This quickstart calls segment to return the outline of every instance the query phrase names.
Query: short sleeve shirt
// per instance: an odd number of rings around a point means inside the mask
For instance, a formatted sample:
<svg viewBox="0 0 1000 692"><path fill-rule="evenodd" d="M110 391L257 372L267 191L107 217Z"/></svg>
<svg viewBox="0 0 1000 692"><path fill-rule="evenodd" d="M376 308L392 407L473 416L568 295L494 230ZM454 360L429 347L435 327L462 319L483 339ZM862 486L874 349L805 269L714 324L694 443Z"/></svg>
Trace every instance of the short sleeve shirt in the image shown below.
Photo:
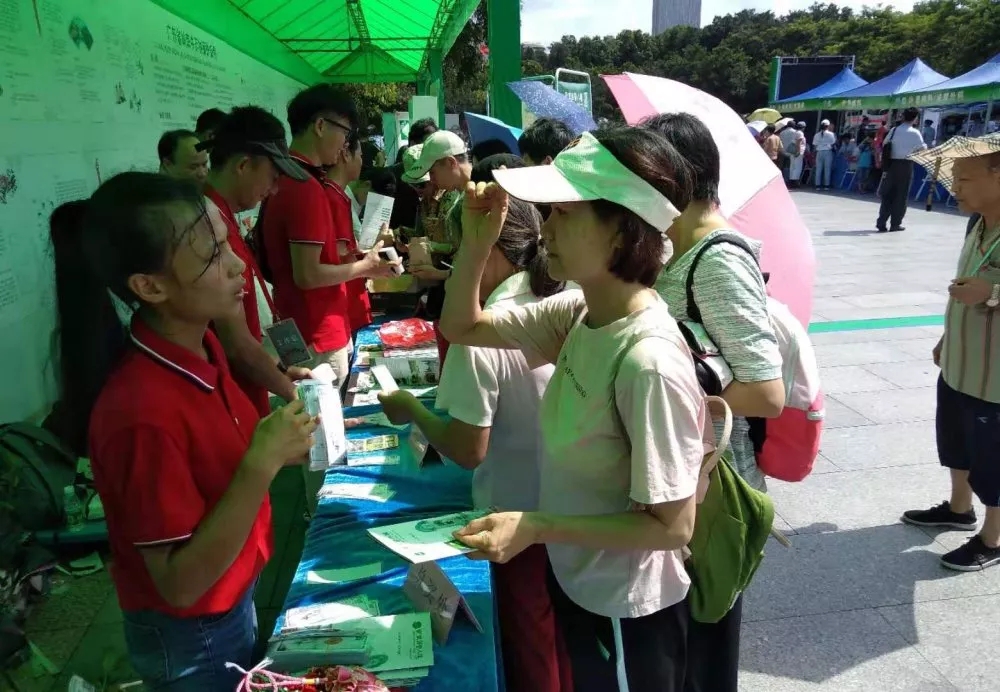
<svg viewBox="0 0 1000 692"><path fill-rule="evenodd" d="M264 244L273 277L275 304L282 317L294 319L305 340L319 353L337 350L347 346L351 332L346 288L344 284L308 289L299 289L294 280L291 258L291 243L321 246L320 262L324 264L340 264L337 233L329 197L311 162L296 155L296 161L313 173L307 181L299 182L285 176L279 178L275 193L268 198L262 221Z"/></svg>
<svg viewBox="0 0 1000 692"><path fill-rule="evenodd" d="M221 345L210 330L203 339L207 360L161 337L136 316L131 325L132 346L106 384L95 405L89 428L91 462L96 486L105 511L113 559L112 574L123 611L151 610L184 618L230 611L256 580L272 552L271 508L266 497L241 550L227 572L192 606L181 609L170 606L159 593L144 563L142 548L187 542L226 492L250 444L258 418L254 406L231 377Z"/></svg>
<svg viewBox="0 0 1000 692"><path fill-rule="evenodd" d="M748 383L768 381L782 378L782 359L768 313L766 290L761 272L754 258L741 248L727 243L720 243L709 248L700 259L694 276L693 293L706 331L716 345L738 381ZM758 254L759 243L728 229L719 229L707 235L684 254L672 260L661 272L655 285L656 290L669 307L671 315L678 321L689 321L691 317L687 300L686 283L694 258L704 243L720 234L738 236ZM741 476L757 489L763 490L766 486L764 477L758 468L746 418L734 417L731 442L735 465Z"/></svg>
<svg viewBox="0 0 1000 692"><path fill-rule="evenodd" d="M949 297L945 317L945 328L940 362L944 381L952 388L974 398L1000 404L1000 364L997 357L1000 338L1000 311L983 305L969 306ZM985 228L985 222L980 218L971 233L967 235L960 257L956 277L978 276L993 283L1000 283L1000 226L989 229Z"/></svg>
<svg viewBox="0 0 1000 692"><path fill-rule="evenodd" d="M545 454L541 474L540 511L563 515L600 515L628 512L637 506L683 500L695 495L705 447L704 437L707 412L689 350L663 301L599 329L588 326L583 294L575 289L530 305L494 311L493 322L501 337L530 356L554 363L556 368L543 397L541 423ZM679 551L633 551L599 550L564 544L548 544L547 548L556 578L571 600L592 613L612 617L642 617L684 600L690 583ZM640 340L623 356L616 374L615 364L639 331L654 330L659 337Z"/></svg>
<svg viewBox="0 0 1000 692"><path fill-rule="evenodd" d="M249 332L259 343L263 336L258 305L256 285L257 277L255 272L256 260L241 234L237 221L227 201L210 185L205 186L205 196L218 210L227 227L227 239L233 251L245 264L243 275L247 287L243 299L243 310ZM251 400L261 417L270 414L270 395L266 389L235 372L233 377Z"/></svg>
<svg viewBox="0 0 1000 692"><path fill-rule="evenodd" d="M484 460L474 471L472 493L476 508L494 507L511 511L533 511L538 509L539 477L543 454L539 417L541 399L553 371L551 363L532 368L522 351L511 349L496 349L451 345L441 373L435 408L448 413L454 419L473 426L491 428L488 448ZM519 271L495 289L486 302L486 309L518 306L537 302L538 298L531 292L529 274Z"/></svg>
<svg viewBox="0 0 1000 692"><path fill-rule="evenodd" d="M345 191L332 181L328 181L324 186L331 203L335 232L339 242L338 259L340 263L354 263L358 248L352 216L352 203ZM348 313L352 332L371 324L370 298L366 286L366 278L357 278L345 283Z"/></svg>

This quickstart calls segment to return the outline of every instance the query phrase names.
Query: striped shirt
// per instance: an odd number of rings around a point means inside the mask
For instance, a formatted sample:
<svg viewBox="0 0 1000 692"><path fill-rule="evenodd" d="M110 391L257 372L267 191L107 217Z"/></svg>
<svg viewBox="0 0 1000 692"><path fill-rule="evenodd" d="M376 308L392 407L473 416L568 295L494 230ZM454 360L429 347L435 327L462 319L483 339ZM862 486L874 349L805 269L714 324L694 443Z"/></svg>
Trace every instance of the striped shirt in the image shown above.
<svg viewBox="0 0 1000 692"><path fill-rule="evenodd" d="M782 378L782 359L767 309L765 284L758 265L743 249L728 243L721 243L708 248L699 261L693 283L693 293L702 317L703 326L728 364L736 380L746 383L769 381ZM667 303L671 316L678 321L690 321L686 292L686 280L693 261L703 243L718 234L739 235L736 231L721 229L708 234L680 257L675 258L663 269L655 285L656 291ZM758 468L746 418L734 416L731 444L735 466L740 475L755 488L763 491L766 487L764 477ZM744 236L740 236L758 255L760 244Z"/></svg>
<svg viewBox="0 0 1000 692"><path fill-rule="evenodd" d="M949 298L945 319L945 330L940 361L944 380L950 387L969 396L994 403L1000 403L1000 363L997 358L1000 341L1000 320L995 309L988 308L984 305L968 306ZM959 261L957 277L979 276L993 283L1000 283L1000 243L994 244L1000 236L1000 225L986 230L984 221L980 219L974 231L967 236ZM984 254L991 249L988 256Z"/></svg>

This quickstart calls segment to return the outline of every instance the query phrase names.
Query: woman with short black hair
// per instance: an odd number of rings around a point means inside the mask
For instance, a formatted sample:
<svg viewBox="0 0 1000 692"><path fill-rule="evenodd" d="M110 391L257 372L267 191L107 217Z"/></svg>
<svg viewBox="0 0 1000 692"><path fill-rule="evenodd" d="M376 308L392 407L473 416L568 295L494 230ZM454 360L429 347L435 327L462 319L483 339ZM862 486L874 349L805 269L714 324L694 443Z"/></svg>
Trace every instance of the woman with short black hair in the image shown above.
<svg viewBox="0 0 1000 692"><path fill-rule="evenodd" d="M555 158L551 166L493 171L497 184L470 185L465 198L462 240L440 325L452 343L522 350L529 361L556 365L543 398L540 417L544 454L541 470L539 512L495 512L457 531L456 538L477 551L473 556L503 563L536 544L545 544L551 565L549 587L573 665L575 690L680 692L685 678L689 580L681 553L693 533L698 480L705 451L706 406L688 349L664 302L651 289L663 263L665 231L691 199L690 167L670 144L655 134L630 127L583 136ZM509 196L553 207L542 229L552 278L577 283L581 287L529 305L482 311L475 290L509 208Z"/></svg>

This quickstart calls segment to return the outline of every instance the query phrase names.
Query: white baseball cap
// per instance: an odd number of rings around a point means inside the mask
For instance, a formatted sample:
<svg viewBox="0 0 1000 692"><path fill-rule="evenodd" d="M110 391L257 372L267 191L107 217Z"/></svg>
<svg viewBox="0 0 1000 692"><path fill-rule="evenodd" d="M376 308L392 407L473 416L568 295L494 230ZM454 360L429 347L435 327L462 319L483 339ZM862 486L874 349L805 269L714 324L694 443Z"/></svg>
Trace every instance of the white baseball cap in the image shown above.
<svg viewBox="0 0 1000 692"><path fill-rule="evenodd" d="M418 144L409 147L404 151L402 159L403 171L401 178L403 182L412 185L416 185L428 182L430 178L427 172L420 174L419 169L419 161L424 145Z"/></svg>
<svg viewBox="0 0 1000 692"><path fill-rule="evenodd" d="M820 125L823 126L830 126L831 122L827 119L822 119Z"/></svg>
<svg viewBox="0 0 1000 692"><path fill-rule="evenodd" d="M467 148L463 139L455 133L445 130L439 130L428 137L423 143L418 161L410 175L412 177L421 177L427 174L436 162L446 157L467 154Z"/></svg>
<svg viewBox="0 0 1000 692"><path fill-rule="evenodd" d="M635 213L659 231L664 232L671 226L680 213L668 199L647 182L625 166L590 133L584 133L578 140L560 153L550 166L543 166L493 171L495 181L513 197L536 204L547 204L605 199L617 204Z"/></svg>

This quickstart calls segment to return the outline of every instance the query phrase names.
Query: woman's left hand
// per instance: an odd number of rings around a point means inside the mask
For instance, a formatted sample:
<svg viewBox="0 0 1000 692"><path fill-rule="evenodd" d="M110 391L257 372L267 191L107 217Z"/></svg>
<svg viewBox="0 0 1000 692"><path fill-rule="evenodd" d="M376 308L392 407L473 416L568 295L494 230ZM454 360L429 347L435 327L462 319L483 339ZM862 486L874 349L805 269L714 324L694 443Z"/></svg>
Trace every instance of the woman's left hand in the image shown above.
<svg viewBox="0 0 1000 692"><path fill-rule="evenodd" d="M990 298L992 291L992 283L984 279L977 277L964 277L953 280L949 288L949 294L956 300L968 306L974 306L983 304Z"/></svg>
<svg viewBox="0 0 1000 692"><path fill-rule="evenodd" d="M522 512L503 512L492 514L472 521L453 535L455 539L476 551L467 555L471 559L485 559L492 562L505 563L529 547L537 542L538 531L533 521L534 514Z"/></svg>

